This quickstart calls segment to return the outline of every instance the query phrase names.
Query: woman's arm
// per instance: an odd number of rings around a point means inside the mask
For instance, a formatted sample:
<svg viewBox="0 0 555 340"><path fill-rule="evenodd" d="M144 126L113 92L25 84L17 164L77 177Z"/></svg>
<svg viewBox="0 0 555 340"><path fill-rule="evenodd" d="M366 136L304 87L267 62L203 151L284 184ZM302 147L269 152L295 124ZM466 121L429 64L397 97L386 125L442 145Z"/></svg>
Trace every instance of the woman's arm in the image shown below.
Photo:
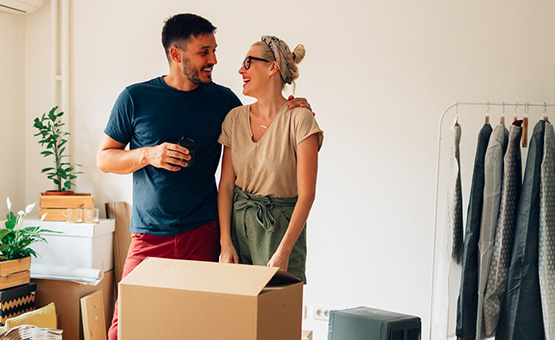
<svg viewBox="0 0 555 340"><path fill-rule="evenodd" d="M231 157L231 148L224 145L224 150L222 160L221 178L220 179L218 197L218 208L220 227L220 241L222 250L221 251L221 263L239 263L237 253L232 243L230 234L231 224L232 208L236 175L233 168Z"/></svg>
<svg viewBox="0 0 555 340"><path fill-rule="evenodd" d="M317 134L313 134L297 145L297 173L298 199L296 204L287 230L280 244L268 263L268 266L274 267L278 267L284 270L287 270L290 255L294 245L303 229L315 198L316 182L318 163L318 138Z"/></svg>

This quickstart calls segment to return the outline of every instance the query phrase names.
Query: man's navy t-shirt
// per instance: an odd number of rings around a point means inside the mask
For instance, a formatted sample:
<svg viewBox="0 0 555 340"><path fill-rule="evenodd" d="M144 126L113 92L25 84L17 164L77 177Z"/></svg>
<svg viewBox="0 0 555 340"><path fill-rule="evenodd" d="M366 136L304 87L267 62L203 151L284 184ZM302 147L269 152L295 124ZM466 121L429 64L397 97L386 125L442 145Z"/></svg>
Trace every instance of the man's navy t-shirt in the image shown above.
<svg viewBox="0 0 555 340"><path fill-rule="evenodd" d="M131 228L132 232L156 235L174 235L183 233L209 221L217 220L217 190L214 176L220 159L221 147L217 141L220 134L222 122L229 111L242 104L230 89L213 83L202 85L191 91L182 91L169 87L160 76L149 81L129 86L121 93L112 110L105 132L110 137L121 144L129 144L130 149L159 145L165 142L176 143L182 137L186 136L197 142L194 166L174 172L149 165L133 173L133 206Z"/></svg>

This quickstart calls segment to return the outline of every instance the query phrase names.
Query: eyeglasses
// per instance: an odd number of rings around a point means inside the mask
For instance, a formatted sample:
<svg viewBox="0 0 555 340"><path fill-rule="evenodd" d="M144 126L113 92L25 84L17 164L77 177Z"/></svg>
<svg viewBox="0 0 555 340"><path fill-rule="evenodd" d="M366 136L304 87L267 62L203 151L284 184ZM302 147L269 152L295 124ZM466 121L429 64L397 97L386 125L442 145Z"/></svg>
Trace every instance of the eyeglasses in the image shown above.
<svg viewBox="0 0 555 340"><path fill-rule="evenodd" d="M253 60L257 60L260 61L269 62L269 60L264 59L256 57L250 56L249 56L244 59L243 64L244 69L247 70L250 68L252 59Z"/></svg>

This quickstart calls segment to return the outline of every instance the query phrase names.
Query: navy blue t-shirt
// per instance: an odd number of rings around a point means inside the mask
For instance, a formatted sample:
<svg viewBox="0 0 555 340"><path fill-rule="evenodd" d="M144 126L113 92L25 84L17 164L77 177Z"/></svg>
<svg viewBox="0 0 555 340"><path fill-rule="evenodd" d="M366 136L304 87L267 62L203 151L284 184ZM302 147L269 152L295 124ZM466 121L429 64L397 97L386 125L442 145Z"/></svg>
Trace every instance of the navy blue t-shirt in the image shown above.
<svg viewBox="0 0 555 340"><path fill-rule="evenodd" d="M156 235L174 235L183 233L207 222L218 219L217 206L217 190L214 176L220 159L221 147L217 141L221 131L221 125L228 112L242 103L230 89L213 83L201 86L191 91L182 91L169 87L161 76L149 81L128 86L119 96L113 108L104 133L121 144L129 144L130 149L159 145L165 142L175 143L184 136L194 139L197 145L194 166L174 172L149 165L133 173L133 206L131 228L132 232Z"/></svg>

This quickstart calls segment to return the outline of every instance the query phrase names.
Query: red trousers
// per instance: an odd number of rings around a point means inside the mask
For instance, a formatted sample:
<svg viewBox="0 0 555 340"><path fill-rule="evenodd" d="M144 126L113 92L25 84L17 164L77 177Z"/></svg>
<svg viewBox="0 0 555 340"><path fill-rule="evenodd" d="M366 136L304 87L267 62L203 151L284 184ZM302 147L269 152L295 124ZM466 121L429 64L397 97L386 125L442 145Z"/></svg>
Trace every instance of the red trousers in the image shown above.
<svg viewBox="0 0 555 340"><path fill-rule="evenodd" d="M220 236L219 223L216 221L211 221L194 229L179 235L165 236L153 236L155 235L133 233L131 243L122 274L122 278L127 275L147 257L154 257L218 262L220 253ZM116 301L114 310L114 314L111 327L108 332L108 340L117 340L118 312L118 302Z"/></svg>

